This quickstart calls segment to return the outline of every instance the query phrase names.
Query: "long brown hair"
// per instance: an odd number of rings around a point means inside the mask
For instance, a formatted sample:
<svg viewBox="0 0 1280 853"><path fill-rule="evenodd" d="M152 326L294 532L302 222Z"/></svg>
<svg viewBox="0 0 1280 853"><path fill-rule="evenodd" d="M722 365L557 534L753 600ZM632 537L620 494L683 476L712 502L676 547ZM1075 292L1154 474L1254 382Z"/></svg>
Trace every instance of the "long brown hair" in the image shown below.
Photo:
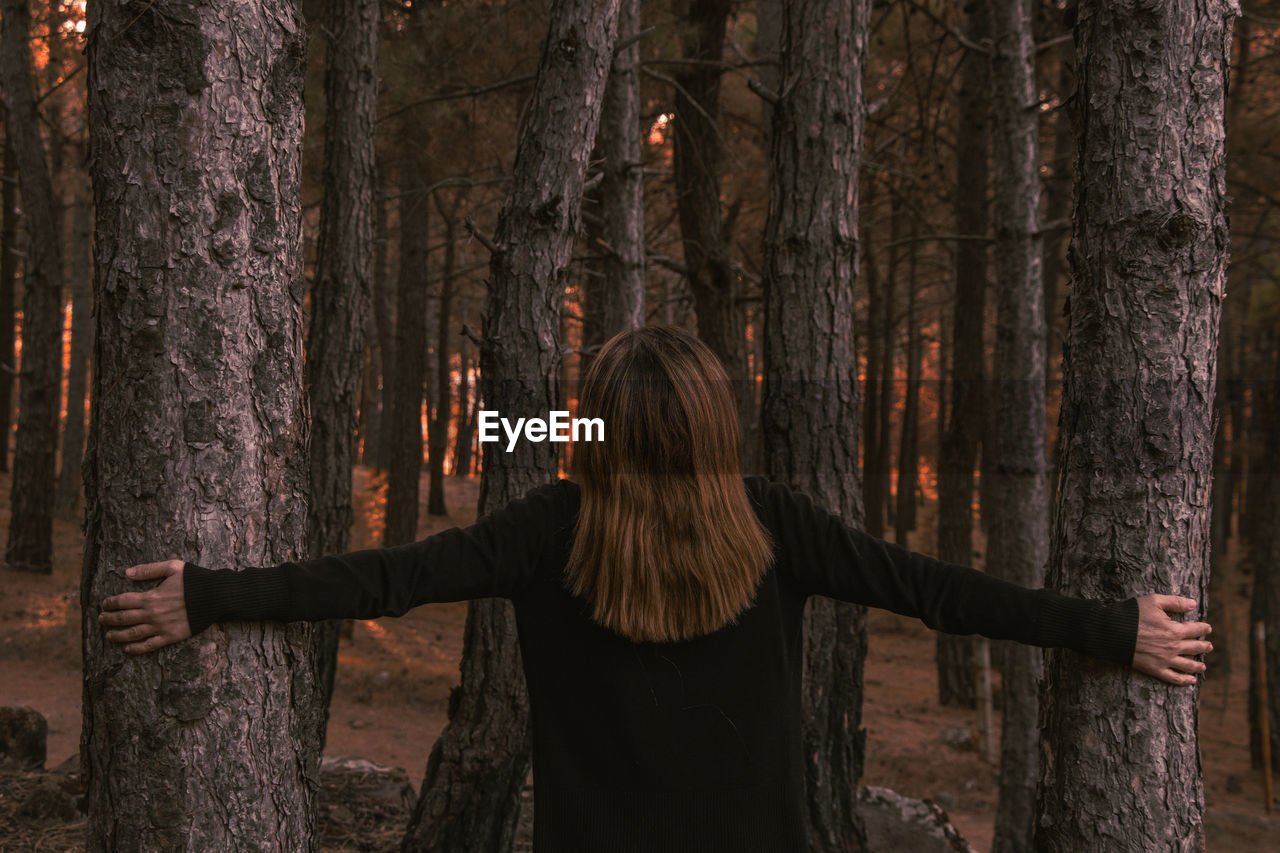
<svg viewBox="0 0 1280 853"><path fill-rule="evenodd" d="M581 504L566 573L572 591L590 601L595 621L634 641L677 641L712 632L732 622L749 606L772 559L772 540L752 509L741 478L738 418L731 384L719 360L700 340L675 326L652 326L616 335L598 352L582 381L577 416L603 419L605 440L574 444L572 472L581 489Z"/></svg>

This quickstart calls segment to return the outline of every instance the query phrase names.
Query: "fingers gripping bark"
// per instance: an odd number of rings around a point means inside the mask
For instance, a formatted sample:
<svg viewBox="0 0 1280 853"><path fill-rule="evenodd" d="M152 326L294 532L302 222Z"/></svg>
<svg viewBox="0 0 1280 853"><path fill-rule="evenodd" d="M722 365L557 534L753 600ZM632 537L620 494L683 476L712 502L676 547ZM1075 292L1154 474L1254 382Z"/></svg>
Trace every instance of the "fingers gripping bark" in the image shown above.
<svg viewBox="0 0 1280 853"><path fill-rule="evenodd" d="M1205 622L1179 622L1170 617L1170 613L1186 613L1196 608L1198 602L1181 596L1150 594L1139 598L1139 628L1132 665L1134 669L1174 685L1189 686L1196 684L1196 673L1205 672L1205 663L1191 657L1212 651L1212 644L1204 639L1213 629Z"/></svg>
<svg viewBox="0 0 1280 853"><path fill-rule="evenodd" d="M153 651L191 636L186 610L182 578L183 562L178 560L137 565L126 570L126 576L135 581L162 580L155 588L142 592L127 592L103 599L99 622L107 630L105 636L108 641L125 645L125 652L136 654Z"/></svg>

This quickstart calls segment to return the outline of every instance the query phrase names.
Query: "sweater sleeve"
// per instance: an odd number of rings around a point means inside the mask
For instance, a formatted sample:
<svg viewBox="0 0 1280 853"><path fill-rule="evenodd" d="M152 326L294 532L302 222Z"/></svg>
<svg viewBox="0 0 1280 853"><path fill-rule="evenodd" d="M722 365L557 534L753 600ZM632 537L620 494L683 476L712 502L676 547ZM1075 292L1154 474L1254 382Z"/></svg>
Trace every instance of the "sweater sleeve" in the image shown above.
<svg viewBox="0 0 1280 853"><path fill-rule="evenodd" d="M1064 647L1126 666L1132 664L1139 622L1137 600L1099 601L1070 597L1049 589L1029 589L976 570L928 557L850 527L837 516L815 505L811 498L777 483L766 486L765 501L779 524L795 577L802 591L881 608L920 619L931 628L954 634L976 634L1044 647Z"/></svg>
<svg viewBox="0 0 1280 853"><path fill-rule="evenodd" d="M558 484L547 484L485 516L466 528L453 528L409 544L232 571L211 569L187 562L182 576L189 624L193 636L218 621L313 621L336 618L364 619L401 615L419 604L489 597L518 598L532 581L544 547L556 525L563 524Z"/></svg>

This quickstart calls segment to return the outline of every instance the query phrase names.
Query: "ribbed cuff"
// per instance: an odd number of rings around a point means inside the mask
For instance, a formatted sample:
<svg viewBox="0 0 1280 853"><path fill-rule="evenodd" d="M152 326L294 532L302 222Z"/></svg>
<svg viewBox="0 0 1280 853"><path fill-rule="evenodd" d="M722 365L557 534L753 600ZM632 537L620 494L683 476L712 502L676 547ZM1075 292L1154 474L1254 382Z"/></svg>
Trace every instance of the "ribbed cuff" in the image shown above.
<svg viewBox="0 0 1280 853"><path fill-rule="evenodd" d="M1110 602L1104 602L1067 597L1053 593L1047 597L1039 623L1040 646L1071 648L1091 656L1114 662L1126 667L1131 665L1135 651L1138 625L1138 607L1136 597Z"/></svg>
<svg viewBox="0 0 1280 853"><path fill-rule="evenodd" d="M192 635L196 635L214 623L221 621L243 621L272 618L272 614L280 612L281 605L288 602L288 590L281 573L251 569L239 571L213 570L186 561L183 572L184 592L188 621Z"/></svg>

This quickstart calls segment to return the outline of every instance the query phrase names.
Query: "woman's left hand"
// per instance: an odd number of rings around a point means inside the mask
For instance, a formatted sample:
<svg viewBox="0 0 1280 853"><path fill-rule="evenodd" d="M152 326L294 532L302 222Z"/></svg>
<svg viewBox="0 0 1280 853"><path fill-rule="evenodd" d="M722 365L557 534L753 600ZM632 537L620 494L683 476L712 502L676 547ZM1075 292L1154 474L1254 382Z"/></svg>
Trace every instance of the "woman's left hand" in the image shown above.
<svg viewBox="0 0 1280 853"><path fill-rule="evenodd" d="M1212 650L1212 644L1202 638L1210 633L1212 627L1206 622L1181 622L1173 620L1168 614L1189 612L1197 606L1197 601L1179 596L1151 594L1138 597L1139 615L1138 635L1132 664L1133 668L1174 685L1191 686L1198 680L1194 674L1204 672L1207 666L1201 661L1192 660L1190 656L1203 654Z"/></svg>
<svg viewBox="0 0 1280 853"><path fill-rule="evenodd" d="M148 591L123 593L103 600L99 621L102 626L116 629L105 632L106 639L115 643L127 643L124 651L135 654L149 652L192 636L188 622L182 576L184 564L180 559L139 565L126 569L126 576L133 581L164 579L160 585Z"/></svg>

